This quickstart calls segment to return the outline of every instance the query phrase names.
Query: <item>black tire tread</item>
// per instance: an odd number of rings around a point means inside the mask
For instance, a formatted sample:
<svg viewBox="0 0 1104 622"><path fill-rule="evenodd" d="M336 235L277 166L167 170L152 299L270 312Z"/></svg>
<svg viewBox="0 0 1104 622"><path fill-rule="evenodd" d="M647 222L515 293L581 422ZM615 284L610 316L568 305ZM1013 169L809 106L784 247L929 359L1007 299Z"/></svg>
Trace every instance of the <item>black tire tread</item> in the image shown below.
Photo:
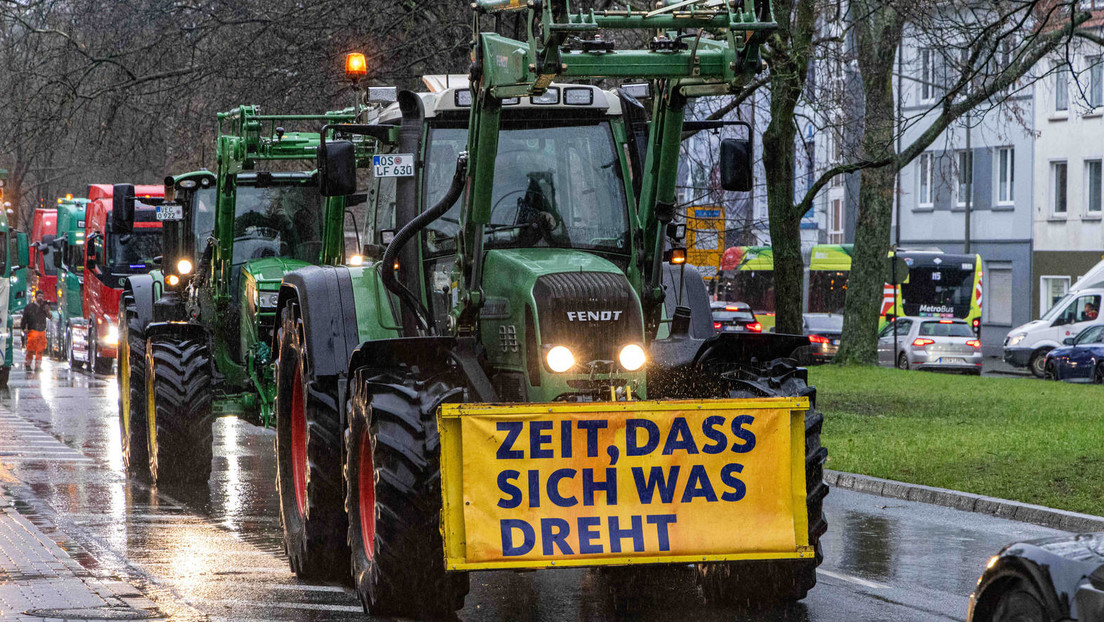
<svg viewBox="0 0 1104 622"><path fill-rule="evenodd" d="M149 456L147 438L147 420L145 387L146 381L146 365L143 359L146 351L145 334L145 326L141 323L131 291L125 289L121 303L121 321L120 350L127 347L130 367L129 379L130 430L124 424L123 401L119 400L119 417L124 465L129 472L146 472L149 468ZM117 366L117 375L121 384L122 364Z"/></svg>
<svg viewBox="0 0 1104 622"><path fill-rule="evenodd" d="M147 348L147 364L154 372L153 379L157 441L157 448L150 448L150 473L153 481L161 483L207 482L212 470L213 433L212 386L211 363L206 343L200 340L158 336L149 340Z"/></svg>
<svg viewBox="0 0 1104 622"><path fill-rule="evenodd" d="M341 458L341 424L337 402L337 378L327 378L305 383L307 431L307 476L306 521L299 514L292 476L289 419L290 383L295 376L290 366L305 364L301 378L306 379L306 354L301 335L301 321L295 304L289 304L282 313L278 341L276 413L277 427L277 468L276 485L279 492L285 551L288 556L291 569L299 578L309 580L341 580L347 578L349 557L345 536L347 529L343 501Z"/></svg>
<svg viewBox="0 0 1104 622"><path fill-rule="evenodd" d="M777 362L771 364L772 376L759 379L757 383L770 396L809 396L810 408L805 417L805 442L806 498L809 544L814 547L814 558L790 561L765 561L697 564L698 582L706 601L718 605L740 605L791 602L803 599L816 584L816 570L823 558L820 540L829 528L822 508L830 487L823 481L824 466L828 453L821 443L821 432L825 417L815 409L815 389L807 386L803 376L799 375L795 367L778 375ZM733 397L747 397L746 391L733 392Z"/></svg>
<svg viewBox="0 0 1104 622"><path fill-rule="evenodd" d="M439 440L435 417L437 408L442 402L462 400L464 391L442 376L421 379L399 372L379 372L363 369L356 373L352 389L350 425L346 435L346 507L349 512L349 546L352 554L354 582L365 611L375 615L402 615L418 617L443 617L462 607L470 586L467 572L445 572L442 540L439 524L441 506ZM364 552L359 515L359 446L366 433L373 447L375 473L376 525L372 561Z"/></svg>

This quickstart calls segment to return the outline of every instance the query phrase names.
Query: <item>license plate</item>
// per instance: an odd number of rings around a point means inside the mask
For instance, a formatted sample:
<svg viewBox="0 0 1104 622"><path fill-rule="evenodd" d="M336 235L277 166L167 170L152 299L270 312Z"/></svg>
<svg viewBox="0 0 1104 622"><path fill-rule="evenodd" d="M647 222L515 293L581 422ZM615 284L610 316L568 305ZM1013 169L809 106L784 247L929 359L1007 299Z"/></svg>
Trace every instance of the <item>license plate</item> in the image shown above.
<svg viewBox="0 0 1104 622"><path fill-rule="evenodd" d="M964 363L963 358L947 357L941 357L936 361L939 363L955 364L959 364Z"/></svg>
<svg viewBox="0 0 1104 622"><path fill-rule="evenodd" d="M837 346L840 344L840 340L838 339L834 339L836 340L831 340L831 345L836 346Z"/></svg>
<svg viewBox="0 0 1104 622"><path fill-rule="evenodd" d="M741 326L731 326L731 325L725 327L725 331L728 332L743 332L744 328Z"/></svg>
<svg viewBox="0 0 1104 622"><path fill-rule="evenodd" d="M169 204L164 204L156 206L156 217L158 221L179 221L183 219L183 210L181 205Z"/></svg>

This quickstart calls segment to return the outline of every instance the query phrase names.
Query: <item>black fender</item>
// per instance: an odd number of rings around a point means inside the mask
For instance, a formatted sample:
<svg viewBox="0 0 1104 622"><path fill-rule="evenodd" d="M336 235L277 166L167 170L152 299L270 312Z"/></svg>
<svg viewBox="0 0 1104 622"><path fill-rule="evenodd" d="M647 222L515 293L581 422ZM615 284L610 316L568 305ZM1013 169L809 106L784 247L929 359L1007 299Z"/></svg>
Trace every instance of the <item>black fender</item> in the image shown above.
<svg viewBox="0 0 1104 622"><path fill-rule="evenodd" d="M357 329L357 321L351 275L347 268L328 266L309 266L291 272L284 276L278 300L277 311L277 323L284 307L293 300L298 304L304 327L308 358L308 373L312 380L325 376L344 376L348 372L351 358L360 341ZM274 330L272 348L275 353L279 345L275 342L278 331Z"/></svg>
<svg viewBox="0 0 1104 622"><path fill-rule="evenodd" d="M485 372L479 362L479 346L473 337L425 336L375 340L362 343L354 351L349 362L350 371L366 367L377 369L396 368L405 365L429 369L445 367L451 361L464 376L477 401L489 403L497 401L497 397Z"/></svg>
<svg viewBox="0 0 1104 622"><path fill-rule="evenodd" d="M183 338L200 339L206 341L212 353L210 333L207 328L199 324L187 322L154 322L146 325L146 337L149 339L165 335L170 335L179 338Z"/></svg>
<svg viewBox="0 0 1104 622"><path fill-rule="evenodd" d="M119 297L121 306L126 292L130 292L135 302L138 317L142 326L146 326L154 321L154 302L156 298L156 283L152 276L145 274L128 276L124 282L124 297ZM120 307L120 321L125 318L124 309Z"/></svg>

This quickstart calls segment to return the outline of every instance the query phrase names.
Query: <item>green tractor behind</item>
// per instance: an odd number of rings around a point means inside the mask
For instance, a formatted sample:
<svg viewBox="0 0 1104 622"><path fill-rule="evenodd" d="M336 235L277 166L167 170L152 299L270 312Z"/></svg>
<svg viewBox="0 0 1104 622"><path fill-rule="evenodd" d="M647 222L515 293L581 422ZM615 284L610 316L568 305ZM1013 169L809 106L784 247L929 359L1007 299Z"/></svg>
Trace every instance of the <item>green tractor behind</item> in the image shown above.
<svg viewBox="0 0 1104 622"><path fill-rule="evenodd" d="M319 125L354 120L353 114L345 111L318 115L262 115L250 105L219 115L218 172L198 171L165 179L165 200L157 205L157 218L163 222L163 254L160 270L127 279L120 302L120 417L125 461L130 471L148 471L155 482L207 481L211 471L213 418L221 413L235 414L262 425L269 425L275 391L273 337L278 292L285 274L307 266L345 262L344 230L346 198L321 198L313 168L320 136L317 131L286 131L284 125ZM306 170L282 172L291 166ZM280 171L262 170L267 165Z"/></svg>

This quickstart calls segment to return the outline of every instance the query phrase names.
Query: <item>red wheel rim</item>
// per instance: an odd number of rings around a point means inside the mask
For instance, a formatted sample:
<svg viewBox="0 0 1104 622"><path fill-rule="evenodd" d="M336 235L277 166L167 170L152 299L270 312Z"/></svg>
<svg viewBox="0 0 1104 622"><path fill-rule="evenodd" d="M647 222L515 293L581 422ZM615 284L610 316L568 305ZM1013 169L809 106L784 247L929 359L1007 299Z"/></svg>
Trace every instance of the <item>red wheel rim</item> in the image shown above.
<svg viewBox="0 0 1104 622"><path fill-rule="evenodd" d="M307 464L305 403L301 373L297 364L293 380L291 403L291 463L297 508L301 516L305 516L306 502L306 480Z"/></svg>
<svg viewBox="0 0 1104 622"><path fill-rule="evenodd" d="M358 495L360 515L360 524L364 550L367 558L371 560L373 556L375 525L375 503L374 466L371 445L369 436L366 432L362 438L359 451L358 486Z"/></svg>

